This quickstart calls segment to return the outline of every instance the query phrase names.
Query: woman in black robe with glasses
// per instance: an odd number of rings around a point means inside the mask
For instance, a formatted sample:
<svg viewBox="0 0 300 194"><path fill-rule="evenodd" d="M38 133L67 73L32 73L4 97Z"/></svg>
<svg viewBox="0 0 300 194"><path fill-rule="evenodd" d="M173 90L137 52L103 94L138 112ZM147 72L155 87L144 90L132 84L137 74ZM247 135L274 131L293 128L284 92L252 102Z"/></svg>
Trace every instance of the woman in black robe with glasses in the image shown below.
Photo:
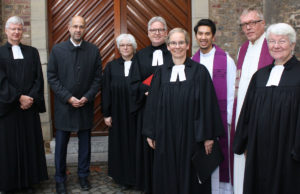
<svg viewBox="0 0 300 194"><path fill-rule="evenodd" d="M103 73L102 104L102 110L105 122L108 127L110 127L109 132L109 142L108 165L108 173L115 181L117 183L121 185L125 188L136 185L136 172L135 168L136 160L136 114L129 111L136 105L132 96L131 97L129 74L131 68L135 63L134 53L135 53L137 46L135 39L131 34L120 34L116 40L121 57L110 62L106 66Z"/></svg>
<svg viewBox="0 0 300 194"><path fill-rule="evenodd" d="M147 101L144 120L143 133L146 137L150 147L154 148L153 181L153 194L164 194L168 193L177 194L190 194L195 193L200 194L204 193L206 194L211 193L211 186L210 181L200 184L194 167L192 164L192 157L199 149L205 149L206 154L210 154L214 145L214 139L224 134L224 131L222 123L217 100L212 81L206 68L202 65L190 59L186 53L189 48L189 35L184 29L176 28L170 31L166 40L167 46L172 55L172 60L156 71L151 84Z"/></svg>
<svg viewBox="0 0 300 194"><path fill-rule="evenodd" d="M277 194L293 194L300 193L300 91L300 61L293 55L296 42L296 32L290 25L283 23L280 23L269 26L266 32L266 37L270 54L274 59L273 63L261 69L254 74L251 80L238 121L237 128L234 139L234 152L238 154L244 154L246 158L245 172L243 194L264 194L268 193Z"/></svg>

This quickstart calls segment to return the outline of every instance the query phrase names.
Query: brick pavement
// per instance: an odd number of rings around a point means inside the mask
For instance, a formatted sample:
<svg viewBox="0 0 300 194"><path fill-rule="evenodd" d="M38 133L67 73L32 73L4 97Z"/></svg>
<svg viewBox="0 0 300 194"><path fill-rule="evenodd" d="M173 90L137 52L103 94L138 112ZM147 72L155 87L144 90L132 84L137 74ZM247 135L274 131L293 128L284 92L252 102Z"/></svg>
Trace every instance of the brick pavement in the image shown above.
<svg viewBox="0 0 300 194"><path fill-rule="evenodd" d="M78 193L86 194L90 193L99 194L142 194L142 191L132 190L122 190L119 185L116 184L111 178L107 176L107 165L106 161L101 163L93 163L91 166L91 172L89 178L90 183L92 188L88 191L81 191L78 181L77 170L77 165L72 165L68 164L68 168L67 172L68 176L66 183L68 194L80 194ZM40 194L46 194L55 193L55 182L54 178L55 170L53 166L48 167L49 180L33 186L33 193ZM25 192L18 192L14 194L22 194Z"/></svg>

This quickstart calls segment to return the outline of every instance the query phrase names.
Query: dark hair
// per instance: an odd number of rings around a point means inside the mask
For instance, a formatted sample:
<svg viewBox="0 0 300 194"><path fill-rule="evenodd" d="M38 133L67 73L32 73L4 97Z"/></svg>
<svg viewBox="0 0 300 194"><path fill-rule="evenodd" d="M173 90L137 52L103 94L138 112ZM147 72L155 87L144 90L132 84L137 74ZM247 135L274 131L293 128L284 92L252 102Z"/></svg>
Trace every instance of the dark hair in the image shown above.
<svg viewBox="0 0 300 194"><path fill-rule="evenodd" d="M197 35L198 27L201 26L206 26L210 27L211 31L213 35L214 36L216 32L216 26L214 22L212 20L208 19L202 19L199 21L198 22L194 28L195 35L196 33Z"/></svg>

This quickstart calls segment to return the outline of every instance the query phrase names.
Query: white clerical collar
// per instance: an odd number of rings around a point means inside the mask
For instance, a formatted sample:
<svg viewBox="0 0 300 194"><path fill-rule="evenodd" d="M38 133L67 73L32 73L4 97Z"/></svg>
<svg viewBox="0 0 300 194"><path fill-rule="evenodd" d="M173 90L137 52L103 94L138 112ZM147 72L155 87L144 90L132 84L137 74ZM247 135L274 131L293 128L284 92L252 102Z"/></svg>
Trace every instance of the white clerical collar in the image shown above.
<svg viewBox="0 0 300 194"><path fill-rule="evenodd" d="M172 71L171 75L170 82L176 82L178 75L179 77L179 81L185 81L186 79L185 70L184 72L185 66L186 65L181 64L183 65L175 65L172 67Z"/></svg>
<svg viewBox="0 0 300 194"><path fill-rule="evenodd" d="M72 39L71 37L70 40L71 42L74 46L75 47L81 46L82 40L81 40L79 44L76 44Z"/></svg>
<svg viewBox="0 0 300 194"><path fill-rule="evenodd" d="M12 51L14 60L15 59L24 59L21 49L19 45L12 45Z"/></svg>
<svg viewBox="0 0 300 194"><path fill-rule="evenodd" d="M284 66L282 65L275 65L272 69L267 83L266 85L267 87L272 86L278 86L283 72L284 70Z"/></svg>
<svg viewBox="0 0 300 194"><path fill-rule="evenodd" d="M163 65L163 55L162 50L158 49L159 50L155 50L153 53L152 64L152 66L158 66Z"/></svg>
<svg viewBox="0 0 300 194"><path fill-rule="evenodd" d="M133 61L125 61L124 64L124 73L125 77L128 77L130 69L132 62Z"/></svg>
<svg viewBox="0 0 300 194"><path fill-rule="evenodd" d="M202 53L200 49L200 57L208 57L215 54L215 49L216 51L215 47L211 47L213 48L207 53Z"/></svg>
<svg viewBox="0 0 300 194"><path fill-rule="evenodd" d="M251 43L249 45L253 46L262 44L265 38L265 33L263 33L253 44L250 40L249 42Z"/></svg>

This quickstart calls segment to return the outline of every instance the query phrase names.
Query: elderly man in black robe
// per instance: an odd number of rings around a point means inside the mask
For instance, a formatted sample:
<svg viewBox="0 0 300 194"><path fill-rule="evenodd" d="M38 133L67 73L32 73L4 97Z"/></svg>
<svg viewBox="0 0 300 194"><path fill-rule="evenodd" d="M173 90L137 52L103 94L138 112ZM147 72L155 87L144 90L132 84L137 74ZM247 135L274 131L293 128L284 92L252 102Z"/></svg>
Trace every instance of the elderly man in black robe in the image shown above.
<svg viewBox="0 0 300 194"><path fill-rule="evenodd" d="M6 21L5 32L7 36L7 43L0 47L0 155L0 193L28 188L32 185L44 180L48 179L43 140L39 113L45 112L44 91L44 84L39 54L36 48L30 46L24 45L20 42L22 37L24 22L19 16L12 16Z"/></svg>
<svg viewBox="0 0 300 194"><path fill-rule="evenodd" d="M136 53L137 64L132 66L130 75L131 79L131 84L133 95L138 106L137 110L132 110L137 112L137 164L136 162L137 168L136 170L137 174L136 179L138 188L145 191L147 193L151 193L152 177L152 169L153 153L152 149L148 145L146 139L142 134L143 119L145 102L146 102L151 77L157 69L163 66L167 61L171 60L171 55L167 48L165 43L165 39L167 35L167 25L165 19L159 16L155 16L149 20L148 25L148 36L152 44Z"/></svg>
<svg viewBox="0 0 300 194"><path fill-rule="evenodd" d="M100 88L102 67L101 66L101 58L97 46L83 40L86 22L82 16L74 16L71 20L68 28L71 38L64 42L55 45L52 50L48 66L48 81L54 93L54 115L56 131L55 164L56 168L56 172L55 176L57 193L66 193L65 185L66 175L66 161L67 147L70 135L70 132L77 132L79 140L78 175L79 177L79 182L82 190L90 190L90 185L87 178L89 174L90 160L91 145L90 141L91 137L91 130L93 123L94 98Z"/></svg>

